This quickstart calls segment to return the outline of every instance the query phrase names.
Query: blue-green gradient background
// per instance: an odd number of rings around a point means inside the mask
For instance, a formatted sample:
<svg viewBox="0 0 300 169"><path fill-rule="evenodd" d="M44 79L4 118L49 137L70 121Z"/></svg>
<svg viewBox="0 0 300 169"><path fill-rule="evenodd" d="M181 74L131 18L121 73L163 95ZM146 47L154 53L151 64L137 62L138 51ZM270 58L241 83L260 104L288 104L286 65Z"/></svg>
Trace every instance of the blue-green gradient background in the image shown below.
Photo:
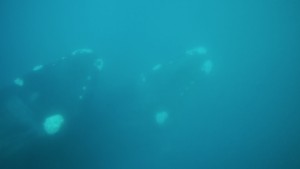
<svg viewBox="0 0 300 169"><path fill-rule="evenodd" d="M15 77L26 72L37 64L50 62L65 55L78 48L91 48L104 58L109 80L113 80L117 87L106 91L114 91L100 98L123 109L123 113L111 108L98 107L94 105L91 109L99 109L99 118L90 119L94 129L79 137L85 141L66 139L65 146L80 145L79 149L62 158L53 158L58 154L52 151L53 160L38 160L49 164L49 168L120 169L288 169L300 169L300 78L300 1L294 0L145 0L21 0L1 0L0 5L0 86L8 85ZM153 65L184 54L185 51L199 45L205 46L214 63L213 75L203 79L202 88L198 90L199 96L187 97L176 113L170 112L169 124L163 128L157 128L151 121L152 116L146 113L132 114L136 97L129 94L121 94L123 89L134 88L131 81ZM25 168L34 168L35 164L30 163ZM46 164L38 164L46 169ZM68 147L65 151L73 149ZM64 161L71 160L67 163L58 160ZM75 160L70 156L76 156Z"/></svg>

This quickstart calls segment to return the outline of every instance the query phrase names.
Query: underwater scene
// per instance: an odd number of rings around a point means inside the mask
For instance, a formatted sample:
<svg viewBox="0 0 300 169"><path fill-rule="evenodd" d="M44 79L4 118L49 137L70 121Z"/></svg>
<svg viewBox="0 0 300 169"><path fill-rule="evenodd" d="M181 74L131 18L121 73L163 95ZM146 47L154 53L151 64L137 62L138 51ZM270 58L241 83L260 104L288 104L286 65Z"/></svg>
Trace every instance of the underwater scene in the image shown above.
<svg viewBox="0 0 300 169"><path fill-rule="evenodd" d="M300 169L300 1L294 0L139 0L25 0L1 0L0 8L0 169Z"/></svg>

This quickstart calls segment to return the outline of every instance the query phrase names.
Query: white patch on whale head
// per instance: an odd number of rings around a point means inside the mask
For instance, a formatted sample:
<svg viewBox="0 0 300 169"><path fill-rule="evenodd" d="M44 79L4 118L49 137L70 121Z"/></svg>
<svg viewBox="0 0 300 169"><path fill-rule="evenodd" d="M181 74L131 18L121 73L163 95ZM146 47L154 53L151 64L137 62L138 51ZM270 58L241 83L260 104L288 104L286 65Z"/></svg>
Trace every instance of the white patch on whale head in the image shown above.
<svg viewBox="0 0 300 169"><path fill-rule="evenodd" d="M169 116L168 112L164 111L159 111L161 112L157 112L155 115L155 119L157 124L159 125L163 125L165 123Z"/></svg>
<svg viewBox="0 0 300 169"><path fill-rule="evenodd" d="M61 128L64 122L64 117L60 114L55 114L53 115L52 115L46 118L43 124L43 125L45 132L49 135L53 135L57 133Z"/></svg>
<svg viewBox="0 0 300 169"><path fill-rule="evenodd" d="M14 83L18 86L22 87L24 84L24 83L23 79L19 78L16 78L14 81Z"/></svg>

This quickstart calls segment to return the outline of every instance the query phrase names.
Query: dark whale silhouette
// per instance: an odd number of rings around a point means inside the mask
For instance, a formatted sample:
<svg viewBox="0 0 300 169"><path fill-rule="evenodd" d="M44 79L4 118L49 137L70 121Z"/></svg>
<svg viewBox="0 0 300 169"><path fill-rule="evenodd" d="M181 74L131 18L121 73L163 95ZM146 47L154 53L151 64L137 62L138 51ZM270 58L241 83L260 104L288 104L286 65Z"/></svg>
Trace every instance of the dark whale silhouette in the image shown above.
<svg viewBox="0 0 300 169"><path fill-rule="evenodd" d="M83 49L74 52L69 56L60 59L48 64L37 66L23 76L16 78L14 82L0 90L0 164L13 159L20 154L26 154L25 152L38 147L44 147L42 145L45 140L55 140L55 138L63 138L75 119L80 117L84 103L91 89L92 83L98 78L103 66L103 60L96 55L91 50Z"/></svg>

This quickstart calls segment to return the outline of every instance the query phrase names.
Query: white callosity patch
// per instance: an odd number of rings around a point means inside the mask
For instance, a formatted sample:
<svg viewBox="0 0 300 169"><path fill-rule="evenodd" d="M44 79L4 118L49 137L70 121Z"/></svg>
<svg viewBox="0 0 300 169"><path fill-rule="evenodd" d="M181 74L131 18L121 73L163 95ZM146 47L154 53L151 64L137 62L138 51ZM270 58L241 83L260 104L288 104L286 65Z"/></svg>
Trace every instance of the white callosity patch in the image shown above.
<svg viewBox="0 0 300 169"><path fill-rule="evenodd" d="M162 64L155 64L157 65L153 66L152 70L155 71L157 71L161 69L162 68Z"/></svg>
<svg viewBox="0 0 300 169"><path fill-rule="evenodd" d="M165 123L169 116L168 112L164 111L159 111L161 112L157 112L155 115L155 119L157 124L159 125L163 125Z"/></svg>
<svg viewBox="0 0 300 169"><path fill-rule="evenodd" d="M34 71L38 71L40 70L45 66L41 65L38 65L34 67L33 68L32 70Z"/></svg>
<svg viewBox="0 0 300 169"><path fill-rule="evenodd" d="M85 96L86 92L88 89L88 85L89 81L91 81L93 77L91 76L93 75L88 75L86 78L86 82L84 84L81 88L82 92L78 97L79 100L83 100ZM100 58L96 59L93 63L93 67L94 65L95 67L98 71L101 71L102 70L104 65L104 61Z"/></svg>
<svg viewBox="0 0 300 169"><path fill-rule="evenodd" d="M104 65L104 61L103 60L99 58L99 59L96 60L94 64L99 71L101 71L102 70Z"/></svg>
<svg viewBox="0 0 300 169"><path fill-rule="evenodd" d="M19 78L16 78L14 81L14 83L18 86L22 87L24 84L24 83L23 79Z"/></svg>
<svg viewBox="0 0 300 169"><path fill-rule="evenodd" d="M202 64L202 68L201 69L206 75L210 74L213 68L213 62L211 60L207 60L203 62L205 63Z"/></svg>
<svg viewBox="0 0 300 169"><path fill-rule="evenodd" d="M57 133L61 128L64 122L64 117L62 115L58 114L54 114L54 115L47 117L44 122L43 125L45 132L49 135L53 135Z"/></svg>
<svg viewBox="0 0 300 169"><path fill-rule="evenodd" d="M205 47L199 46L201 47L197 47L186 51L186 54L189 55L206 55L207 53L207 49Z"/></svg>
<svg viewBox="0 0 300 169"><path fill-rule="evenodd" d="M84 48L82 49L78 49L72 52L73 57L75 55L85 54L89 54L93 53L93 50L92 49Z"/></svg>

